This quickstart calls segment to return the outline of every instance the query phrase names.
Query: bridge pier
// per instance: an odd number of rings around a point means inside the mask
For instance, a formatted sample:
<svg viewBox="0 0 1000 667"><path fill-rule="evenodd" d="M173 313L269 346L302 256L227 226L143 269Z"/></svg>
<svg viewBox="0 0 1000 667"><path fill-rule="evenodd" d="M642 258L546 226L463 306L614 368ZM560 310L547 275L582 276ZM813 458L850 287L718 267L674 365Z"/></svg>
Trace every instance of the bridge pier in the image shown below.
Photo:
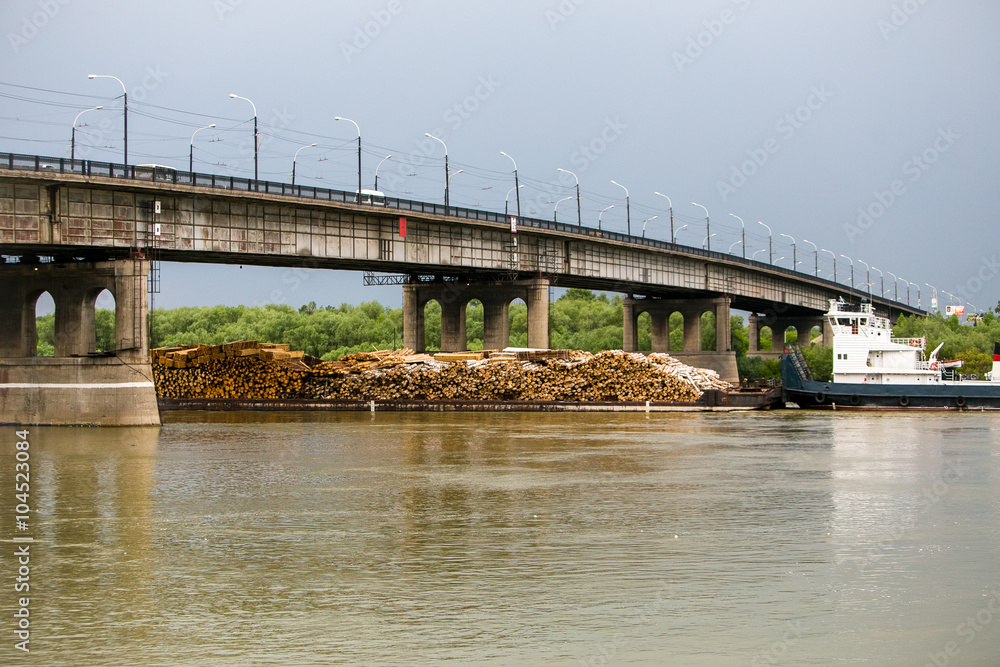
<svg viewBox="0 0 1000 667"><path fill-rule="evenodd" d="M471 300L479 300L484 306L484 349L502 349L509 345L509 304L518 297L526 303L528 312L527 347L544 349L549 347L548 316L548 280L543 278L502 283L470 283L454 281L445 282L411 283L403 286L403 346L419 351L425 351L425 332L424 309L428 301L437 301L441 307L441 350L447 352L467 350L466 307Z"/></svg>
<svg viewBox="0 0 1000 667"><path fill-rule="evenodd" d="M792 327L796 332L799 343L809 344L809 337L811 330L815 327L821 327L823 344L828 346L832 345L832 330L826 318L821 316L807 317L763 317L753 314L749 318L749 347L747 357L777 358L783 352L785 332ZM772 333L772 344L770 350L760 350L760 331L766 327L770 328Z"/></svg>
<svg viewBox="0 0 1000 667"><path fill-rule="evenodd" d="M150 263L142 258L103 262L0 264L0 282L4 287L0 295L0 421L5 423L67 425L157 425L159 420L147 342L148 297L146 283ZM106 288L115 297L115 354L96 356L95 301ZM36 357L35 309L38 298L47 291L55 302L54 357Z"/></svg>
<svg viewBox="0 0 1000 667"><path fill-rule="evenodd" d="M623 301L623 349L628 352L638 351L638 316L644 312L650 314L652 329L651 351L666 353L689 365L716 370L724 380L735 383L739 381L735 352L731 346L730 300L727 296L707 299L658 299L654 298L636 299L630 296ZM716 321L715 350L702 350L701 333L701 317L704 312L714 312ZM684 321L683 351L670 351L669 318L675 312L681 313Z"/></svg>

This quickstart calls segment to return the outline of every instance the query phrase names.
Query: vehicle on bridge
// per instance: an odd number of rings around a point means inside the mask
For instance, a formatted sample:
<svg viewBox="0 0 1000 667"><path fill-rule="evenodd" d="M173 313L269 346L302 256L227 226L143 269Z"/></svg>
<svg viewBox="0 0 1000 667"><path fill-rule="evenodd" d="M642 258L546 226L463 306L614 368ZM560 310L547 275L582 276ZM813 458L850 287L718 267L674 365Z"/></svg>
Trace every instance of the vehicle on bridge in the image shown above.
<svg viewBox="0 0 1000 667"><path fill-rule="evenodd" d="M151 163L147 164L135 165L134 170L134 178L141 180L146 180L170 182L176 182L177 169L173 167Z"/></svg>
<svg viewBox="0 0 1000 667"><path fill-rule="evenodd" d="M993 368L984 380L957 374L955 370L963 361L939 361L937 357L941 344L925 359L926 340L922 338L892 338L889 320L876 314L873 305L863 300L860 305L831 299L827 316L833 333L833 382L814 381L799 348L790 345L782 356L782 377L785 399L804 408L851 409L983 409L1000 410L1000 343L995 343Z"/></svg>

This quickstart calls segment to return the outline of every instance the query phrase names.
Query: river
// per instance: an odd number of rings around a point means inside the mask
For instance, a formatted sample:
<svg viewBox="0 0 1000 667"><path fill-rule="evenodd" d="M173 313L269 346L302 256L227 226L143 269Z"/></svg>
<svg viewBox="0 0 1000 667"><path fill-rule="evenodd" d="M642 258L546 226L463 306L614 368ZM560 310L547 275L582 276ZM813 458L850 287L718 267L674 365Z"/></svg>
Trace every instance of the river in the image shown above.
<svg viewBox="0 0 1000 667"><path fill-rule="evenodd" d="M0 478L4 549L0 663L87 666L219 665L624 664L717 665L1000 665L1000 418L987 414L857 414L787 411L738 414L166 413L161 428L31 428L30 654L16 649L15 536L15 428L4 426Z"/></svg>

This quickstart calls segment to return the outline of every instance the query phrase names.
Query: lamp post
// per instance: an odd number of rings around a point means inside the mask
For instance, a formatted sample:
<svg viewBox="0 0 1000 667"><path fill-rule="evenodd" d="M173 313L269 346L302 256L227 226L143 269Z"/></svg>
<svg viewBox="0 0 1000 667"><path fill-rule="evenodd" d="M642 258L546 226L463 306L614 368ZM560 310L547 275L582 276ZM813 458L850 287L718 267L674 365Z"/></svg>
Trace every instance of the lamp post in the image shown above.
<svg viewBox="0 0 1000 667"><path fill-rule="evenodd" d="M766 249L760 249L756 251L752 255L751 259L755 261L756 261L756 255L761 252L765 252L768 250Z"/></svg>
<svg viewBox="0 0 1000 667"><path fill-rule="evenodd" d="M951 307L953 300L956 297L950 293L944 290L941 290L942 293L948 295L949 297L949 302L948 307ZM961 303L961 300L959 300L959 303Z"/></svg>
<svg viewBox="0 0 1000 667"><path fill-rule="evenodd" d="M932 298L931 307L940 312L940 309L937 304L937 288L933 286L928 283L925 283L926 286L931 287L932 291L931 300ZM918 298L918 306L919 304L919 296Z"/></svg>
<svg viewBox="0 0 1000 667"><path fill-rule="evenodd" d="M862 260L856 260L865 266L866 270L866 280L869 296L869 300L871 297L871 287L870 272L870 268L868 264Z"/></svg>
<svg viewBox="0 0 1000 667"><path fill-rule="evenodd" d="M631 237L630 224L630 206L629 193L626 187L613 180L609 181L615 185L622 188L625 191L626 195L627 221L627 234Z"/></svg>
<svg viewBox="0 0 1000 667"><path fill-rule="evenodd" d="M557 223L557 210L559 203L573 198L572 194L559 200L555 203L553 217L553 221Z"/></svg>
<svg viewBox="0 0 1000 667"><path fill-rule="evenodd" d="M654 215L644 221L642 231L642 235L643 239L645 236L645 232L646 224L651 221L658 218L659 217L658 215Z"/></svg>
<svg viewBox="0 0 1000 667"><path fill-rule="evenodd" d="M314 142L314 143L300 147L294 154L293 159L293 167L291 175L291 185L294 186L295 184L296 168L297 156L300 151L306 148L314 147L318 144Z"/></svg>
<svg viewBox="0 0 1000 667"><path fill-rule="evenodd" d="M463 173L464 170L460 169L458 170L450 173L447 180L446 187L450 186L450 179L456 175Z"/></svg>
<svg viewBox="0 0 1000 667"><path fill-rule="evenodd" d="M873 266L872 265L871 270L876 271L880 274L880 297L884 297L884 276L882 271Z"/></svg>
<svg viewBox="0 0 1000 667"><path fill-rule="evenodd" d="M741 242L743 243L743 257L745 260L746 254L745 256L746 251L745 234L745 224L742 218L732 213L730 213L731 216L736 218L741 221L742 238Z"/></svg>
<svg viewBox="0 0 1000 667"><path fill-rule="evenodd" d="M193 174L193 145L194 139L196 134L202 130L215 128L216 124L215 123L196 129L193 133L191 137L189 151L189 174ZM294 173L294 167L293 169L293 175ZM294 179L293 182L294 185Z"/></svg>
<svg viewBox="0 0 1000 667"><path fill-rule="evenodd" d="M710 239L712 235L710 231L710 222L708 209L704 206L695 202L692 202L692 206L693 205L700 207L704 209L706 214L706 229L708 244L708 250L711 251L710 243Z"/></svg>
<svg viewBox="0 0 1000 667"><path fill-rule="evenodd" d="M374 190L378 193L378 173L379 169L383 163L387 160L391 159L392 155L389 154L379 162L377 166L375 171L374 186Z"/></svg>
<svg viewBox="0 0 1000 667"><path fill-rule="evenodd" d="M889 271L885 272L890 275L894 280L894 301L898 301L898 282L899 278Z"/></svg>
<svg viewBox="0 0 1000 667"><path fill-rule="evenodd" d="M851 268L851 284L852 290L855 288L854 277L853 260L845 255L841 254L840 256L846 259L850 262Z"/></svg>
<svg viewBox="0 0 1000 667"><path fill-rule="evenodd" d="M815 261L814 276L818 277L818 254L819 250L817 246L813 242L803 239L803 242L813 245L814 249Z"/></svg>
<svg viewBox="0 0 1000 667"><path fill-rule="evenodd" d="M362 201L362 139L359 124L348 118L337 116L333 120L338 121L344 120L355 125L358 135L358 182L357 201L360 205Z"/></svg>
<svg viewBox="0 0 1000 667"><path fill-rule="evenodd" d="M258 136L258 119L255 104L247 98L232 93L228 96L233 99L241 99L250 103L252 107L254 116L253 140L254 154L254 177L255 183L258 179L259 174L258 169Z"/></svg>
<svg viewBox="0 0 1000 667"><path fill-rule="evenodd" d="M517 185L511 188L508 192L505 198L505 218L508 214L508 209L509 195L516 190L520 190L519 189L524 186ZM520 219L520 216L517 217Z"/></svg>
<svg viewBox="0 0 1000 667"><path fill-rule="evenodd" d="M679 235L681 231L682 231L688 227L690 225L685 224L676 230L675 239L677 234L678 235Z"/></svg>
<svg viewBox="0 0 1000 667"><path fill-rule="evenodd" d="M500 154L511 159L514 167L515 187L516 197L517 215L519 221L521 217L520 202L519 194L520 186L518 180L518 172L516 162L511 156L503 151L500 151Z"/></svg>
<svg viewBox="0 0 1000 667"><path fill-rule="evenodd" d="M603 214L603 213L610 209L614 208L614 205L608 205L610 206L604 208L599 214L598 225L598 229L601 230L601 222Z"/></svg>
<svg viewBox="0 0 1000 667"><path fill-rule="evenodd" d="M738 240L731 244L731 245L729 249L728 254L732 254L732 250L735 245L743 243L743 241L742 240ZM743 255L745 259L745 246L744 248Z"/></svg>
<svg viewBox="0 0 1000 667"><path fill-rule="evenodd" d="M716 233L712 233L707 236L703 242L703 246L710 250L710 238L716 236Z"/></svg>
<svg viewBox="0 0 1000 667"><path fill-rule="evenodd" d="M671 243L674 243L674 221L672 209L672 202L670 198L666 195L656 191L653 195L661 196L667 199L669 207L669 211L671 232Z"/></svg>
<svg viewBox="0 0 1000 667"><path fill-rule="evenodd" d="M124 143L123 156L124 164L128 165L128 127L127 123L128 117L128 107L127 90L125 84L115 76L90 74L87 79L106 78L114 79L122 86L123 92L123 125Z"/></svg>
<svg viewBox="0 0 1000 667"><path fill-rule="evenodd" d="M904 278L900 277L899 280L903 281L907 285L906 290L907 288L907 305L910 305L910 289L911 283L907 280Z"/></svg>
<svg viewBox="0 0 1000 667"><path fill-rule="evenodd" d="M576 196L578 207L578 226L582 228L582 213L579 180L576 174L570 171L561 168L557 168L557 171L567 173L574 177L576 181Z"/></svg>
<svg viewBox="0 0 1000 667"><path fill-rule="evenodd" d="M436 140L444 147L445 155L445 162L446 184L444 198L444 203L446 211L446 216L449 206L449 189L450 173L448 163L448 151L445 142L438 138L428 133L424 133L426 137Z"/></svg>
<svg viewBox="0 0 1000 667"><path fill-rule="evenodd" d="M770 227L764 223L758 220L758 223L765 227L768 231L769 242L769 246L768 250L769 254L769 263L773 264L773 246L772 231Z"/></svg>
<svg viewBox="0 0 1000 667"><path fill-rule="evenodd" d="M99 110L103 109L103 106L98 106L86 109L78 113L73 122L71 137L71 161L75 159L75 131L77 122L82 115L90 111Z"/></svg>
<svg viewBox="0 0 1000 667"><path fill-rule="evenodd" d="M819 249L823 252L830 253L833 261L833 281L837 283L836 260L836 254L826 249Z"/></svg>
<svg viewBox="0 0 1000 667"><path fill-rule="evenodd" d="M793 260L792 269L793 271L797 270L797 252L796 243L795 239L791 236L783 233L779 233L779 236L783 236L790 239L792 243L793 253Z"/></svg>
<svg viewBox="0 0 1000 667"><path fill-rule="evenodd" d="M920 285L915 285L917 288L917 292L918 302L917 307L920 308L921 306L921 292Z"/></svg>

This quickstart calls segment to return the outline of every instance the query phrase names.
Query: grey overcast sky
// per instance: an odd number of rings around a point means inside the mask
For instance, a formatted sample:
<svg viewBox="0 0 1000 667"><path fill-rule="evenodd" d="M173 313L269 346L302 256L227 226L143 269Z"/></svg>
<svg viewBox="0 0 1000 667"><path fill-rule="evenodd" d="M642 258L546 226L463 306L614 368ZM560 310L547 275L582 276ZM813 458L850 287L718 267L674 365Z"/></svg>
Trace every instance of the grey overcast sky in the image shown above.
<svg viewBox="0 0 1000 667"><path fill-rule="evenodd" d="M298 154L296 182L351 190L357 181L354 125L333 120L338 114L360 123L365 146L363 180L368 188L380 158L393 154L379 172L379 188L390 195L439 202L443 196L443 151L424 132L444 138L453 168L452 203L501 211L514 178L505 151L518 161L524 213L552 217L554 202L571 193L572 179L555 171L561 166L580 175L584 223L596 224L600 209L615 204L602 218L604 227L625 231L624 193L610 179L630 189L633 231L654 214L646 233L669 239L665 193L671 198L682 244L702 246L706 235L702 203L710 211L713 249L727 250L741 236L737 214L747 222L748 255L767 247L766 223L774 230L774 259L789 267L794 236L801 270L812 273L816 255L806 239L837 254L837 278L850 279L849 257L855 261L855 283L865 283L862 261L922 286L923 306L929 304L929 283L988 310L1000 299L997 214L1000 209L997 157L1000 153L1000 4L994 0L682 0L660 3L619 0L354 1L176 0L158 3L102 0L5 0L0 6L0 150L66 157L73 119L83 108L105 106L80 118L78 152L93 160L122 160L120 88L112 79L87 80L90 73L115 75L129 87L129 161L186 167L192 131L216 122L195 137L196 171L252 176L251 107L231 92L254 100L262 128L261 179L289 180L295 150L316 141ZM317 302L321 305L376 299L398 307L400 288L363 288L358 273L166 264L156 306ZM834 271L829 253L818 253L823 276ZM574 218L572 200L559 206L560 219Z"/></svg>

